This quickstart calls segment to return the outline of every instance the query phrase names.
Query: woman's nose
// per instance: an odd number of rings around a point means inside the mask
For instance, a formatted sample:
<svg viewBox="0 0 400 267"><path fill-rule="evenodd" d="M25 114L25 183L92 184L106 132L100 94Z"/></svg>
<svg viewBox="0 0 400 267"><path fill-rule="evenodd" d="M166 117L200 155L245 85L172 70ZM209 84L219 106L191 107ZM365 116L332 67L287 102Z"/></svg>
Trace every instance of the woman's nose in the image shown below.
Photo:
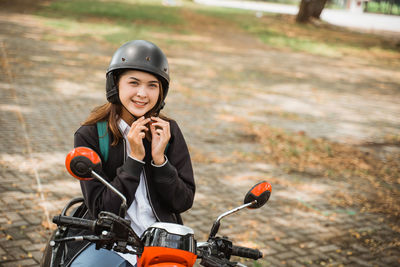
<svg viewBox="0 0 400 267"><path fill-rule="evenodd" d="M146 96L146 93L145 86L141 85L143 86L139 86L137 92L137 96L144 97Z"/></svg>

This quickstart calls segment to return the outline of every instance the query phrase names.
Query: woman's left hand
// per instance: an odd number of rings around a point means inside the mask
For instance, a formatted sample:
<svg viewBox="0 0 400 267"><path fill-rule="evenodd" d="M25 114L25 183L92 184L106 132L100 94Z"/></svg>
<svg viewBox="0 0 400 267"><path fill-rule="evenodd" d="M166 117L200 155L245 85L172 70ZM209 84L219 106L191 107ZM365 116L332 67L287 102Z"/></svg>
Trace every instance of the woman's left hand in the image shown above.
<svg viewBox="0 0 400 267"><path fill-rule="evenodd" d="M153 161L155 165L162 165L165 161L164 152L169 141L171 136L170 131L170 126L169 122L165 121L158 117L151 117L152 122L150 122L150 129L152 136L152 155Z"/></svg>

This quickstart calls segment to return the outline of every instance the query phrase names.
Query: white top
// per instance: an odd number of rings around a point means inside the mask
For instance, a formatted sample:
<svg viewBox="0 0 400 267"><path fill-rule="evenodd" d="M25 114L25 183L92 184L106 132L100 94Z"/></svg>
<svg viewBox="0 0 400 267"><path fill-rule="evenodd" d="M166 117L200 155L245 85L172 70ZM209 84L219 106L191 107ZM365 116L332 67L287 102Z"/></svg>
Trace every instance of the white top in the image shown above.
<svg viewBox="0 0 400 267"><path fill-rule="evenodd" d="M131 221L131 226L135 233L140 237L147 228L157 221L150 204L148 195L147 194L146 181L144 175L145 175L143 169L140 175L140 182L136 192L135 197L132 203L129 207L125 218ZM127 137L128 132L129 134L130 127L124 120L120 119L118 123L119 130L120 130L125 140L127 156L133 159L142 163L145 163L130 156L131 150ZM137 255L129 254L117 253L126 260L135 267L137 260Z"/></svg>

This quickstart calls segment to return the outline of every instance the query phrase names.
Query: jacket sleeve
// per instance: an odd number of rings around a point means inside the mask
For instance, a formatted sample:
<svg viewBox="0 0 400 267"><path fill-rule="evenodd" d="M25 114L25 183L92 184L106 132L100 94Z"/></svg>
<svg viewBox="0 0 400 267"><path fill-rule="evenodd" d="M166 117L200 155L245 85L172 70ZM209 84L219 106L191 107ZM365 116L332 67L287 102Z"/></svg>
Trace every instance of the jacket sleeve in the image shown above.
<svg viewBox="0 0 400 267"><path fill-rule="evenodd" d="M81 187L85 202L86 205L93 216L97 218L99 211L109 211L118 214L122 200L117 195L104 185L98 179L93 179L88 181L81 181ZM143 168L143 164L128 157L122 166L116 169L116 176L112 179L108 178L103 170L100 175L113 185L118 190L126 197L128 207L132 203L138 186L140 181L140 175ZM74 147L84 146L92 149L101 156L99 145L99 141L96 125L90 125L88 126L83 126L75 133L74 140Z"/></svg>
<svg viewBox="0 0 400 267"><path fill-rule="evenodd" d="M169 146L166 154L168 159L167 163L161 167L152 166L153 177L156 187L157 192L164 204L166 206L174 213L181 213L192 207L195 193L195 185L192 166L188 148L181 132L176 122L171 119L170 126L172 139Z"/></svg>

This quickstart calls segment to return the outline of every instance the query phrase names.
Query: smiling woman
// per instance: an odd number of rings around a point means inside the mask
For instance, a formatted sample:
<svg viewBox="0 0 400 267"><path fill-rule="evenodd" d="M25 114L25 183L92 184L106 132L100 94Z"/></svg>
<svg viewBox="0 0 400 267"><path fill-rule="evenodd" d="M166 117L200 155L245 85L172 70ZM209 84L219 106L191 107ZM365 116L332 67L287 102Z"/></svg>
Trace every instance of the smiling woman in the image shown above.
<svg viewBox="0 0 400 267"><path fill-rule="evenodd" d="M133 123L133 119L132 115L137 118L143 116L153 108L159 101L160 97L160 88L161 86L159 80L152 74L136 70L129 70L120 75L119 82L118 81L119 93L120 99L123 107L122 110L122 118L126 119L128 123Z"/></svg>
<svg viewBox="0 0 400 267"><path fill-rule="evenodd" d="M153 43L142 40L135 40L122 45L113 55L106 76L106 94L108 103L94 109L82 126L75 132L74 147L89 147L102 157L102 170L100 174L104 178L126 197L128 208L126 217L131 223L131 227L139 236L151 225L156 222L183 223L180 214L192 206L194 198L195 186L190 156L185 140L176 122L160 114L169 88L169 66L165 54ZM82 243L71 243L67 253L66 266L131 266L136 264L136 256L104 250L95 250L93 245ZM81 187L85 203L82 208L89 211L85 218L94 219L102 210L118 214L122 200L99 181L94 179L89 181L81 181ZM108 156L102 155L104 137L108 140L107 146ZM81 251L77 255L74 251Z"/></svg>

